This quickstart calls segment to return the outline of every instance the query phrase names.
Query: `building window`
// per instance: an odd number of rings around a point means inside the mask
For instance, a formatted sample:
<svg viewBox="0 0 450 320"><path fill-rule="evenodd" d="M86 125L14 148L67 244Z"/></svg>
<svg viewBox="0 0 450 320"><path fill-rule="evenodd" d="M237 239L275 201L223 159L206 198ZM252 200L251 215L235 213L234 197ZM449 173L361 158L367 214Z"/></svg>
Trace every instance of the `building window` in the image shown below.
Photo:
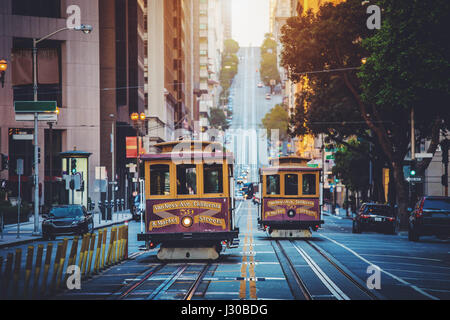
<svg viewBox="0 0 450 320"><path fill-rule="evenodd" d="M197 177L196 170L196 165L177 165L177 195L193 195L197 194L197 190L196 177Z"/></svg>
<svg viewBox="0 0 450 320"><path fill-rule="evenodd" d="M48 40L39 44L37 55L38 100L45 101L56 101L58 106L62 107L61 64L61 42ZM33 67L32 44L32 40L23 38L13 38L13 47L11 55L12 75L12 81L15 101L33 101Z"/></svg>
<svg viewBox="0 0 450 320"><path fill-rule="evenodd" d="M266 185L267 189L266 193L269 195L279 195L280 193L280 176L278 175L270 175L266 177Z"/></svg>
<svg viewBox="0 0 450 320"><path fill-rule="evenodd" d="M223 193L223 166L221 165L206 165L205 163L204 168L204 193L207 194L216 194Z"/></svg>
<svg viewBox="0 0 450 320"><path fill-rule="evenodd" d="M302 185L302 194L305 195L315 195L316 193L316 175L314 174L304 174L302 180L303 180Z"/></svg>
<svg viewBox="0 0 450 320"><path fill-rule="evenodd" d="M298 195L298 175L296 174L286 174L285 177L285 195Z"/></svg>
<svg viewBox="0 0 450 320"><path fill-rule="evenodd" d="M38 17L57 18L61 18L61 0L13 0L12 3L12 15L33 16Z"/></svg>
<svg viewBox="0 0 450 320"><path fill-rule="evenodd" d="M153 197L153 195L170 195L170 169L169 165L150 165L150 193Z"/></svg>

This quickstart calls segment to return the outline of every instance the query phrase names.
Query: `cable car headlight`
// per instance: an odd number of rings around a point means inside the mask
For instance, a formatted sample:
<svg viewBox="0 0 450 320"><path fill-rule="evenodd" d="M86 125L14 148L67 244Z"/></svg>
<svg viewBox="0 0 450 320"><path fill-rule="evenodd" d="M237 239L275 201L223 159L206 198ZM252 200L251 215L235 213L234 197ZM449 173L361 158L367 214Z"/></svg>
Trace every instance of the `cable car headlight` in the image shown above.
<svg viewBox="0 0 450 320"><path fill-rule="evenodd" d="M296 213L295 210L292 209L287 212L288 217L292 218L295 217Z"/></svg>
<svg viewBox="0 0 450 320"><path fill-rule="evenodd" d="M188 216L186 216L181 219L181 223L183 227L188 228L192 226L193 225L193 221L192 217Z"/></svg>

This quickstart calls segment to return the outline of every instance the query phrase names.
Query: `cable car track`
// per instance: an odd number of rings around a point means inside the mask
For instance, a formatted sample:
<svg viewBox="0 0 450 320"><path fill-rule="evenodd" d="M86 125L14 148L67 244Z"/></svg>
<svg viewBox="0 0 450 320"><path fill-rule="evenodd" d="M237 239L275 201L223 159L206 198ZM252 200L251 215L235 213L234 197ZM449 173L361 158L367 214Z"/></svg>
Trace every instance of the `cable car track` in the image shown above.
<svg viewBox="0 0 450 320"><path fill-rule="evenodd" d="M287 280L289 286L293 295L295 300L314 300L315 296L311 292L302 277L296 269L292 259L292 254L289 256L282 244L281 240L274 240L279 250L277 250L273 244L274 249ZM317 262L304 250L297 245L294 240L289 240L294 249L299 253L302 258L316 275L317 277L329 291L337 300L351 300L351 297L338 286L332 279L335 277L331 271L324 272ZM303 241L328 262L338 273L342 275L363 294L361 297L368 298L372 300L379 300L380 298L361 283L361 281L347 272L332 259L329 255L316 245L311 243L308 239ZM296 285L292 285L294 281Z"/></svg>
<svg viewBox="0 0 450 320"><path fill-rule="evenodd" d="M180 264L180 265L164 263L148 270L138 277L139 280L124 290L117 299L121 300L126 299L130 299L136 291L142 288L144 284L153 278L158 276L158 275L163 268L167 266L176 266L176 268L170 275L166 275L160 284L149 294L143 299L148 300L158 300L172 287L174 283L178 281L185 275L188 268L191 264ZM190 285L186 291L186 293L182 292L183 298L180 300L192 300L199 287L208 271L212 263L206 263L198 273L198 274Z"/></svg>

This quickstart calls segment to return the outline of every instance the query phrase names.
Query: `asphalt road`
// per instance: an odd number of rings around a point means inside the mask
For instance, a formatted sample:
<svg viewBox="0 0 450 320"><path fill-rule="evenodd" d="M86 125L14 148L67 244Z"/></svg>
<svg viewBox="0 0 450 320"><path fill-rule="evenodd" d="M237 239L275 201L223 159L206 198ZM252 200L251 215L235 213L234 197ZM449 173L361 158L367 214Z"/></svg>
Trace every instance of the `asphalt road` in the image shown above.
<svg viewBox="0 0 450 320"><path fill-rule="evenodd" d="M56 298L61 299L129 299L172 300L185 299L190 292L192 300L336 300L405 299L409 300L450 299L450 241L438 240L432 237L425 237L418 243L409 242L404 234L390 235L367 232L360 234L351 234L351 220L337 218L333 216L325 216L325 225L308 240L276 240L269 238L265 232L257 229L257 208L249 201L239 203L237 215L240 228L240 247L224 251L219 260L211 263L204 261L195 262L177 261L165 264L157 260L156 256L158 248L150 251L139 251L137 243L130 260L108 270L103 274L83 283L82 291L68 291ZM381 275L376 281L371 277L376 269ZM139 224L132 222L130 230L138 230ZM137 235L130 233L130 242Z"/></svg>
<svg viewBox="0 0 450 320"><path fill-rule="evenodd" d="M266 114L277 104L282 103L282 97L279 95L272 96L270 100L266 100L266 94L270 92L270 88L266 87L258 88L258 84L261 80L259 71L261 58L260 49L255 47L249 47L245 48L241 48L237 55L240 59L239 70L230 89L232 101L231 105L233 109L233 117L230 128L227 133L228 141L232 141L228 147L235 153L237 173L236 176L240 175L243 166L249 166L250 172L250 180L256 182L258 177L258 169L260 165L265 165L268 163L267 144L267 140L261 127L262 120Z"/></svg>

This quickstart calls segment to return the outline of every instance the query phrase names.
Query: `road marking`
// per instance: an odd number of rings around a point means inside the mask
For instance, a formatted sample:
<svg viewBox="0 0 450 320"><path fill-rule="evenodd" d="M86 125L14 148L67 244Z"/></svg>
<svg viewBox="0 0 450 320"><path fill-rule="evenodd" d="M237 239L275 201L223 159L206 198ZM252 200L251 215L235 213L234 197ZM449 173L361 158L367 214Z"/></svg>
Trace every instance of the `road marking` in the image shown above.
<svg viewBox="0 0 450 320"><path fill-rule="evenodd" d="M377 266L381 272L382 272L390 276L396 280L410 287L421 294L431 299L435 300L439 300L440 299L422 290L418 287L393 274L387 271L382 269L381 267ZM340 246L353 254L369 265L374 265L374 264L346 246L322 234L320 236Z"/></svg>
<svg viewBox="0 0 450 320"><path fill-rule="evenodd" d="M315 262L304 250L300 248L293 244L294 247L308 264L321 281L335 297L339 300L350 300L350 298L331 280L326 274Z"/></svg>
<svg viewBox="0 0 450 320"><path fill-rule="evenodd" d="M422 260L431 261L442 262L442 260L436 259L425 258L419 257L399 256L397 255L390 255L372 254L360 254L363 256L374 256L387 257L400 258L411 259Z"/></svg>

